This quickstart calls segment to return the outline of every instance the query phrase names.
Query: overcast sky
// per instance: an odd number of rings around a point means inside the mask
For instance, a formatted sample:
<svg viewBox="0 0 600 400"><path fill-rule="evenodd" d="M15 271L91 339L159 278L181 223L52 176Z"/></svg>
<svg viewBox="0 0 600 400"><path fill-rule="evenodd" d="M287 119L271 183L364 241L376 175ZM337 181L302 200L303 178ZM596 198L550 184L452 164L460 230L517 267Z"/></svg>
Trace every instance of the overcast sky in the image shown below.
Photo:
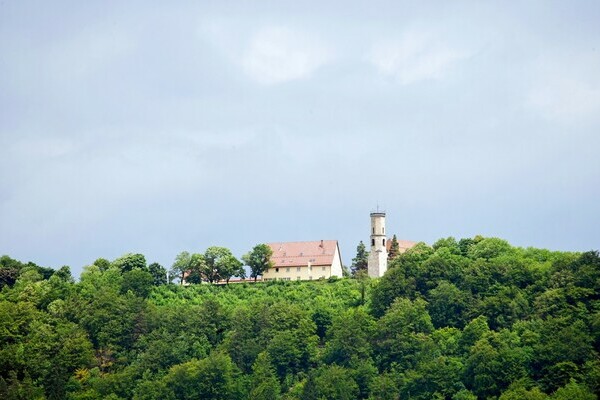
<svg viewBox="0 0 600 400"><path fill-rule="evenodd" d="M170 266L179 251L202 252L210 245L228 246L238 257L260 242L339 239L344 263L349 264L359 241L369 239L369 212L378 206L387 211L387 230L402 239L431 243L442 237L498 236L518 246L580 251L600 248L600 1L354 1L237 1L168 2L130 1L4 1L0 2L0 254L50 267L69 265L76 276L98 257L113 259L127 252L142 252L148 261Z"/></svg>

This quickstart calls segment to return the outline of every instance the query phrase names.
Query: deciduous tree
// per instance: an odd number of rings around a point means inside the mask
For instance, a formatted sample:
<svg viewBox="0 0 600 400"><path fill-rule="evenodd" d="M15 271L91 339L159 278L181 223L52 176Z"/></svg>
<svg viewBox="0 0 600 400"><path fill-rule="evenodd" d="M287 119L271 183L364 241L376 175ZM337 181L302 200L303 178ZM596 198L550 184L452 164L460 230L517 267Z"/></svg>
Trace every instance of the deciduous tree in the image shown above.
<svg viewBox="0 0 600 400"><path fill-rule="evenodd" d="M251 277L256 281L258 276L262 275L264 271L272 267L274 264L271 260L272 252L271 248L265 244L258 244L248 253L243 256L242 259L246 265L250 267L251 271Z"/></svg>

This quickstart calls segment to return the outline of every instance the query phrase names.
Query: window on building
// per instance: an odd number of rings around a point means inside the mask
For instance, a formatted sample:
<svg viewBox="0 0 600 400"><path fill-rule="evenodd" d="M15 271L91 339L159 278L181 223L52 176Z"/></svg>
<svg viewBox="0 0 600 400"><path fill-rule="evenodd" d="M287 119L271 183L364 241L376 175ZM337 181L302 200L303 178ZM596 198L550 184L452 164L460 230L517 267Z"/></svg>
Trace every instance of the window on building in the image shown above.
<svg viewBox="0 0 600 400"><path fill-rule="evenodd" d="M301 280L301 277L299 276L297 276L297 280Z"/></svg>
<svg viewBox="0 0 600 400"><path fill-rule="evenodd" d="M286 269L286 272L290 272L290 268L288 266Z"/></svg>
<svg viewBox="0 0 600 400"><path fill-rule="evenodd" d="M385 239L382 239L382 243L384 247L385 245Z"/></svg>
<svg viewBox="0 0 600 400"><path fill-rule="evenodd" d="M278 273L279 272L279 268L275 268L275 272Z"/></svg>
<svg viewBox="0 0 600 400"><path fill-rule="evenodd" d="M375 234L375 229L373 226L372 231L372 233Z"/></svg>
<svg viewBox="0 0 600 400"><path fill-rule="evenodd" d="M325 271L326 269L326 268L324 265L322 268L322 271Z"/></svg>
<svg viewBox="0 0 600 400"><path fill-rule="evenodd" d="M297 267L296 271L297 269L297 272L300 272L301 271L301 267Z"/></svg>
<svg viewBox="0 0 600 400"><path fill-rule="evenodd" d="M309 276L309 280L312 280L312 276Z"/></svg>
<svg viewBox="0 0 600 400"><path fill-rule="evenodd" d="M372 239L371 242L371 246L374 246L375 244L375 239Z"/></svg>
<svg viewBox="0 0 600 400"><path fill-rule="evenodd" d="M386 228L382 227L382 234L385 234L385 229Z"/></svg>

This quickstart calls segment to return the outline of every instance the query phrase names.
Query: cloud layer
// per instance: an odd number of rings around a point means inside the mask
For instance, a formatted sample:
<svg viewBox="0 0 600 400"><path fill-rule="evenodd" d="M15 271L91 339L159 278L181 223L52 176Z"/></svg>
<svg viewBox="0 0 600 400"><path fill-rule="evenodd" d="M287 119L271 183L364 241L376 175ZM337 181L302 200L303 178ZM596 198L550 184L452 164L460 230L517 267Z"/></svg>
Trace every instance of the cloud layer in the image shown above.
<svg viewBox="0 0 600 400"><path fill-rule="evenodd" d="M307 78L319 68L326 63L329 57L325 48L314 39L309 39L306 34L279 27L265 27L256 32L251 39L242 58L242 65L245 71L252 79L265 84L275 84L293 80Z"/></svg>
<svg viewBox="0 0 600 400"><path fill-rule="evenodd" d="M348 264L359 240L368 240L368 212L378 204L388 211L388 230L405 239L431 242L443 236L491 235L504 237L515 244L582 251L598 245L600 163L595 150L600 143L600 59L598 55L600 8L595 2L525 4L452 2L437 5L393 3L263 4L183 3L150 7L128 4L35 4L24 1L0 5L0 249L11 256L55 267L68 263L76 273L97 257L115 258L126 252L138 251L168 266L180 250L201 251L212 244L230 247L238 256L263 241L339 239L344 260Z"/></svg>

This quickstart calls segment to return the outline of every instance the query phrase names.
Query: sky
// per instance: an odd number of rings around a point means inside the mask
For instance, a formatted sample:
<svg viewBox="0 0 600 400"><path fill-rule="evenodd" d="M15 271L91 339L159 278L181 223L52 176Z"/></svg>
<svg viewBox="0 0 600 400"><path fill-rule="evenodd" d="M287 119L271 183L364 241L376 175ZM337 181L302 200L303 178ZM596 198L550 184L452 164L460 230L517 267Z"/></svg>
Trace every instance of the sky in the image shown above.
<svg viewBox="0 0 600 400"><path fill-rule="evenodd" d="M441 237L499 236L516 246L578 251L600 249L600 1L257 1L104 1L100 2L0 0L0 254L50 267L69 265L76 276L97 258L114 259L125 253L143 253L148 261L170 266L179 251L204 252L208 246L225 246L239 257L257 244L267 242L338 239L344 264L350 265L359 241L369 242L370 212L378 208L387 212L387 230L401 239L433 243Z"/></svg>

